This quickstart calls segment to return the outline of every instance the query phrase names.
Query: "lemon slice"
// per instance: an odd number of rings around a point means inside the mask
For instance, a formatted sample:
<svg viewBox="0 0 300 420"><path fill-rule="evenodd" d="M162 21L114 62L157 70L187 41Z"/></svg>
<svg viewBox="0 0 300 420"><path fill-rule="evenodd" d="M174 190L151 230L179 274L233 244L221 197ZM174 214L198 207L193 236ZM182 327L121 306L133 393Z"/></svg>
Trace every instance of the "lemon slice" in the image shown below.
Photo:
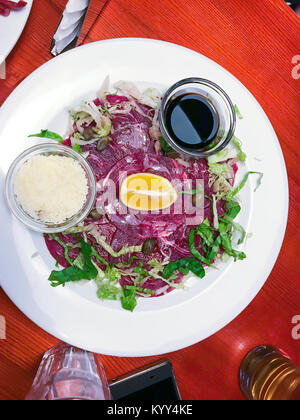
<svg viewBox="0 0 300 420"><path fill-rule="evenodd" d="M174 188L168 179L151 173L137 173L129 176L122 183L120 190L120 197L122 202L129 208L142 211L153 211L165 209L171 206L176 200L178 196Z"/></svg>

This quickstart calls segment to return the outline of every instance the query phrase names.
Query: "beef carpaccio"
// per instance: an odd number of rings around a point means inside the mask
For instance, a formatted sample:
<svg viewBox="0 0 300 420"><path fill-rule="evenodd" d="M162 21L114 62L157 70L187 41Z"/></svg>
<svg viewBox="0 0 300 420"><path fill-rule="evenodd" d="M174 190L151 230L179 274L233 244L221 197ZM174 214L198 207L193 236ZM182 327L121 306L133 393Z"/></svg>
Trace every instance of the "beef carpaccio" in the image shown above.
<svg viewBox="0 0 300 420"><path fill-rule="evenodd" d="M184 290L186 275L191 273L200 278L204 278L206 266L215 266L219 258L232 257L236 260L245 258L245 254L233 248L235 236L239 245L244 241L245 233L241 226L233 221L240 211L240 205L235 197L240 187L233 188L239 160L245 160L240 141L235 138L235 146L231 146L208 159L194 159L179 155L166 143L159 130L158 116L161 94L155 89L147 89L143 94L130 82L119 82L115 86L116 92L107 93L108 88L102 87L95 100L84 102L70 112L71 118L70 130L63 143L81 153L92 167L97 181L98 191L94 208L83 223L62 233L45 235L46 244L52 256L63 269L53 271L49 278L52 286L64 285L69 282L85 279L97 281L99 299L120 300L123 308L132 311L137 304L137 298L158 297L179 288ZM151 211L146 209L132 210L120 199L120 188L125 178L134 175L153 174L170 183L176 192L177 199L167 208ZM111 186L114 194L107 193Z"/></svg>

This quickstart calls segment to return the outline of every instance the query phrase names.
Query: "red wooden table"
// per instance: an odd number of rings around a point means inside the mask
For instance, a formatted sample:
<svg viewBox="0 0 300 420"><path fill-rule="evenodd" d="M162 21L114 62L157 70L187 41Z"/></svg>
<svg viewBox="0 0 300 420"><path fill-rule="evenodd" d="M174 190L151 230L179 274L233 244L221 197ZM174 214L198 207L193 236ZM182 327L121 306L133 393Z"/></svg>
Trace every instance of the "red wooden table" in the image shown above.
<svg viewBox="0 0 300 420"><path fill-rule="evenodd" d="M144 37L160 39L180 44L200 52L222 65L240 80L256 97L272 122L282 147L288 170L290 191L290 203L289 220L286 235L279 258L267 282L259 294L243 313L221 331L202 342L166 356L172 361L183 399L243 399L237 382L238 368L241 360L247 351L258 344L271 343L285 349L296 362L300 364L299 340L292 337L293 317L300 314L299 250L300 236L299 224L300 200L299 149L300 129L299 106L300 80L292 77L293 57L300 54L300 19L280 0L164 0L160 1L138 0L107 0L102 11L94 10L99 16L89 30L84 33L82 39L84 43L115 37ZM0 340L0 399L23 399L33 379L42 354L59 341L35 325L20 312L0 289L0 315L5 316L7 324L7 340ZM50 42L66 0L35 0L27 26L17 45L7 60L7 80L0 80L0 105L17 85L36 68L51 58L49 51ZM99 355L109 379L160 358L118 358ZM293 74L300 77L296 67Z"/></svg>

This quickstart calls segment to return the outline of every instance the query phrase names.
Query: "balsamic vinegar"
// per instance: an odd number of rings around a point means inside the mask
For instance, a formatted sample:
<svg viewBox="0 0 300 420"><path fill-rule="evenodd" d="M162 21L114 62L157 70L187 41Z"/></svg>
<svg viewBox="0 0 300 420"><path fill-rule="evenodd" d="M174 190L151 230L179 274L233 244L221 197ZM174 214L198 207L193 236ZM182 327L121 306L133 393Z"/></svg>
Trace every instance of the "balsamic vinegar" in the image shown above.
<svg viewBox="0 0 300 420"><path fill-rule="evenodd" d="M214 106L208 98L196 93L186 93L176 98L168 104L166 114L166 122L167 128L173 140L183 147L195 149L201 149L207 147L215 138L219 129L219 116Z"/></svg>

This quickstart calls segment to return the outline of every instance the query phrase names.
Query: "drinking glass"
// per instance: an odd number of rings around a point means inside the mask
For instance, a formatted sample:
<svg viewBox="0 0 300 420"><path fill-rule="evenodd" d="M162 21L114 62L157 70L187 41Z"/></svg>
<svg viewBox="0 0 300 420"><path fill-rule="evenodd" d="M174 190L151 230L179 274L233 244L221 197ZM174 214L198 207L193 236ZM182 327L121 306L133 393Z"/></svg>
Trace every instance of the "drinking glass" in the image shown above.
<svg viewBox="0 0 300 420"><path fill-rule="evenodd" d="M27 395L26 400L111 400L109 387L103 366L97 361L94 354L84 350L70 346L64 343L60 343L46 352L43 357L31 389Z"/></svg>
<svg viewBox="0 0 300 420"><path fill-rule="evenodd" d="M241 389L248 400L300 400L300 367L296 366L291 360L288 355L281 350L271 345L263 345L255 348L248 353L242 362L239 376Z"/></svg>

